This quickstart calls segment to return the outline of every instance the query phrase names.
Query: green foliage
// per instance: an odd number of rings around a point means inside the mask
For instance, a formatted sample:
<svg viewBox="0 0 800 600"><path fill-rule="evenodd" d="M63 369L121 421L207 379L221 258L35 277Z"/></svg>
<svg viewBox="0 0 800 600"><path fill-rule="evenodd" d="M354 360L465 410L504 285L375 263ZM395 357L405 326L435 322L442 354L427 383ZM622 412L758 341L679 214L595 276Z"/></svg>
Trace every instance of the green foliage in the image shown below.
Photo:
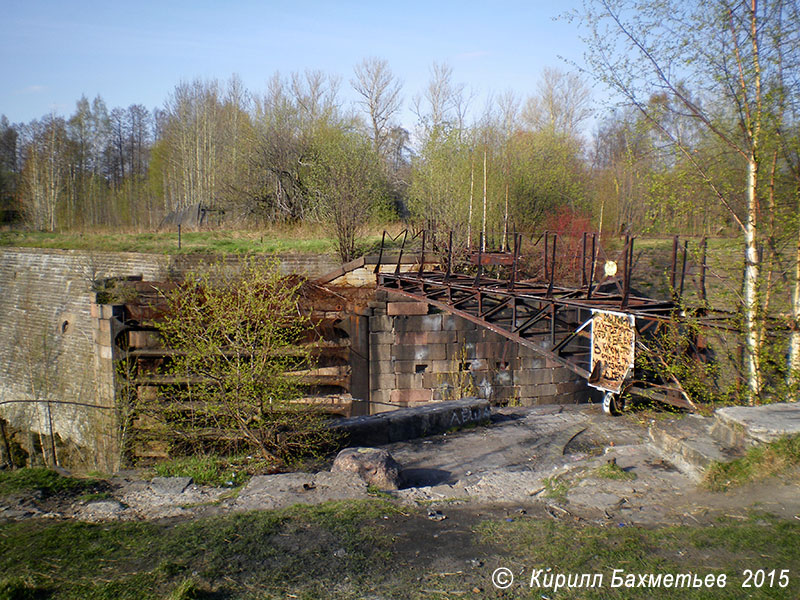
<svg viewBox="0 0 800 600"><path fill-rule="evenodd" d="M593 474L598 477L614 480L631 481L637 479L637 474L625 470L616 464L616 462L607 462L594 470Z"/></svg>
<svg viewBox="0 0 800 600"><path fill-rule="evenodd" d="M569 483L563 478L557 475L556 476L545 478L543 479L544 489L544 496L556 500L561 503L566 502L568 491L569 493Z"/></svg>
<svg viewBox="0 0 800 600"><path fill-rule="evenodd" d="M155 324L168 348L173 351L168 373L174 384L162 386L162 394L168 400L160 402L140 402L134 398L135 414L153 420L152 436L170 440L172 455L256 452L265 461L283 460L320 451L333 441L322 412L314 407L292 402L301 392L299 376L289 373L309 368L312 363L310 348L304 342L310 326L309 318L300 312L297 299L302 280L281 276L277 260L250 256L234 272L220 263L188 275L182 284L165 294L168 307L166 316ZM210 465L200 460L194 466L202 471Z"/></svg>
<svg viewBox="0 0 800 600"><path fill-rule="evenodd" d="M26 468L4 471L0 471L0 495L5 495L23 492L39 491L48 496L60 493L76 494L96 487L98 481L90 479L81 479L63 476L53 470L38 467L36 468Z"/></svg>
<svg viewBox="0 0 800 600"><path fill-rule="evenodd" d="M647 350L637 352L636 361L636 368L648 378L669 385L676 380L691 399L696 403L706 404L725 403L735 398L737 379L722 376L722 363L703 350L698 350L698 342L703 334L698 324L690 321L685 323L665 325L654 336L644 340Z"/></svg>
<svg viewBox="0 0 800 600"><path fill-rule="evenodd" d="M714 463L706 472L704 476L704 483L712 490L721 491L750 482L759 480L785 473L800 466L800 435L781 438L776 441L749 449L744 456L728 463Z"/></svg>
<svg viewBox="0 0 800 600"><path fill-rule="evenodd" d="M198 455L177 458L157 463L153 467L156 474L163 477L191 477L197 485L225 486L229 487L242 485L248 480L250 475L267 469L269 464L251 457L226 457Z"/></svg>
<svg viewBox="0 0 800 600"><path fill-rule="evenodd" d="M396 510L384 500L333 502L318 506L296 506L285 510L252 512L178 522L148 522L91 524L74 521L33 520L0 525L0 573L15 574L14 578L0 579L0 590L8 590L6 598L41 597L37 595L46 589L67 600L130 598L138 600L213 597L212 590L223 596L244 594L254 586L269 593L279 593L289 588L314 588L320 580L338 583L361 580L364 572L378 573L386 567L391 541L374 526L384 515L395 515Z"/></svg>
<svg viewBox="0 0 800 600"><path fill-rule="evenodd" d="M342 262L348 262L355 257L357 243L372 212L388 209L387 189L380 163L380 158L370 143L358 135L345 132L335 128L329 128L318 135L314 150L314 159L307 178L307 186L314 198L322 221L337 238L338 252Z"/></svg>

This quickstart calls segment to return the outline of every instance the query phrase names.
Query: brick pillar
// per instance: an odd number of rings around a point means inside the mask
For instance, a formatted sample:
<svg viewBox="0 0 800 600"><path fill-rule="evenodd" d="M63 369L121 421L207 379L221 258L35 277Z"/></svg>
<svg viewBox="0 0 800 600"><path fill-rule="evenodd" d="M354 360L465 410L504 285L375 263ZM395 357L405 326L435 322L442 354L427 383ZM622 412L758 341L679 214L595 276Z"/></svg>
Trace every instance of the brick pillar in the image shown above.
<svg viewBox="0 0 800 600"><path fill-rule="evenodd" d="M113 337L115 329L114 323L122 319L124 307L120 305L106 305L93 303L91 307L92 325L93 323L95 400L97 406L118 406L116 389L117 385L116 367L118 358ZM93 422L97 468L102 471L113 472L119 470L121 461L120 428L117 410L101 409L95 411Z"/></svg>

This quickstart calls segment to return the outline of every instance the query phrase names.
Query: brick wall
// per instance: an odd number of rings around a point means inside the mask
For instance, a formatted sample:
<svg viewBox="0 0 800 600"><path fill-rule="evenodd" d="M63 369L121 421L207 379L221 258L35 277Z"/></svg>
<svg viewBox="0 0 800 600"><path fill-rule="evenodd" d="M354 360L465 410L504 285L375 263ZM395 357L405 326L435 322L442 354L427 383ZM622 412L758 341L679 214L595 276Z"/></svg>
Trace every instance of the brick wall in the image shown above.
<svg viewBox="0 0 800 600"><path fill-rule="evenodd" d="M202 263L221 259L213 256L185 255L175 256L134 253L117 253L18 248L1 248L0 253L0 416L9 425L8 430L33 458L41 455L40 444L48 453L50 431L57 436L56 452L61 463L71 468L114 470L118 462L116 411L100 407L110 406L113 398L113 366L108 319L91 308L95 298L92 281L110 277L138 276L155 281L177 277ZM316 255L278 255L284 272L297 272L312 277L322 276L339 266L335 259ZM235 264L240 258L229 255L224 261Z"/></svg>
<svg viewBox="0 0 800 600"><path fill-rule="evenodd" d="M458 316L445 313L434 313L426 304L406 301L400 297L389 297L378 294L379 301L373 303L370 321L370 391L371 412L375 413L432 401L456 399L466 396L485 398L494 404L514 404L527 405L582 402L588 400L588 388L585 380L566 369L544 358L532 350Z"/></svg>

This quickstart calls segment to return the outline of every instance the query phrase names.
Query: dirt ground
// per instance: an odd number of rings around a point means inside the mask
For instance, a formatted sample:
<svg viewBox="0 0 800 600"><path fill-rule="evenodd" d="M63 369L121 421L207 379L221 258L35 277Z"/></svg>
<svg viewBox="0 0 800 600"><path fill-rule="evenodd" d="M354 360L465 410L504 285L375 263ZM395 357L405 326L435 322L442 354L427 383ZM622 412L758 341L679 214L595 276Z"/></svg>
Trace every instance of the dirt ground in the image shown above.
<svg viewBox="0 0 800 600"><path fill-rule="evenodd" d="M800 488L797 477L764 481L723 493L708 492L693 478L677 470L649 441L646 419L607 416L595 405L499 409L489 425L387 446L402 468L403 488L379 494L404 505L422 507L449 517L449 513L467 515L474 511L514 512L600 524L626 524L648 526L709 523L720 516L743 518L753 509L785 518L800 518ZM258 509L272 509L301 504L373 497L376 492L354 476L323 471L316 473L290 473L255 477L241 490L199 486L179 478L152 480L138 478L136 472L125 472L99 485L98 494L83 498L18 496L0 500L0 520L15 520L39 516L69 518L90 521L187 518ZM616 464L618 478L611 478L601 468L609 462Z"/></svg>

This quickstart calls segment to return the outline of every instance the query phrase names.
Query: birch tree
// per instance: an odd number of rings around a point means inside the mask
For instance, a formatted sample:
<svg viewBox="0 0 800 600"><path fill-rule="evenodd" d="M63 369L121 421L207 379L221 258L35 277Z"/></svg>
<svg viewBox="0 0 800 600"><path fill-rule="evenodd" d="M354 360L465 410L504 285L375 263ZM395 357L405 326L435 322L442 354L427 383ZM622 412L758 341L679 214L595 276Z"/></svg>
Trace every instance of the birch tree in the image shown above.
<svg viewBox="0 0 800 600"><path fill-rule="evenodd" d="M352 87L361 97L359 103L367 114L371 130L371 137L375 151L382 156L386 156L389 137L392 129L392 119L401 107L402 99L400 95L402 87L401 82L393 75L386 60L372 57L365 59L354 68L355 77L351 82Z"/></svg>
<svg viewBox="0 0 800 600"><path fill-rule="evenodd" d="M774 86L778 52L786 30L798 27L798 23L787 20L785 13L790 2L782 0L713 0L709 2L606 0L587 0L579 17L588 34L584 37L588 47L585 58L593 74L621 96L624 102L633 106L678 150L701 176L727 211L740 231L744 242L744 273L741 302L744 340L744 364L748 395L751 403L758 398L763 384L759 353L759 304L760 262L758 250L761 200L762 148L780 116L774 109ZM736 193L727 191L713 175L711 166L697 158L691 143L681 138L678 125L684 118L694 122L706 133L716 137L738 161L746 182L739 202ZM664 94L668 101L654 106L649 101L654 93ZM671 110L676 119L664 120L657 110Z"/></svg>

